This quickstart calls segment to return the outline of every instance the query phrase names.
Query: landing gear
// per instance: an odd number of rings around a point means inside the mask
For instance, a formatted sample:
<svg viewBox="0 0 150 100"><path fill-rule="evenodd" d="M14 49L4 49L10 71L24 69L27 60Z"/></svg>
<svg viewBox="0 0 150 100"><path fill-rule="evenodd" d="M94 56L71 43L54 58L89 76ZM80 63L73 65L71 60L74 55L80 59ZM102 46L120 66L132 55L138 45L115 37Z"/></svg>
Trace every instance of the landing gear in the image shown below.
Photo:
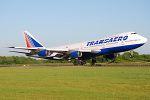
<svg viewBox="0 0 150 100"><path fill-rule="evenodd" d="M81 65L85 65L87 63L85 61L81 61L80 64Z"/></svg>
<svg viewBox="0 0 150 100"><path fill-rule="evenodd" d="M84 61L76 59L73 64L76 65L85 65L87 63Z"/></svg>
<svg viewBox="0 0 150 100"><path fill-rule="evenodd" d="M80 60L76 59L73 64L76 65L78 65L80 62Z"/></svg>
<svg viewBox="0 0 150 100"><path fill-rule="evenodd" d="M93 58L92 61L91 66L94 66L96 62L95 58L94 60Z"/></svg>
<svg viewBox="0 0 150 100"><path fill-rule="evenodd" d="M131 50L130 53L131 53L130 58L133 58L133 50Z"/></svg>

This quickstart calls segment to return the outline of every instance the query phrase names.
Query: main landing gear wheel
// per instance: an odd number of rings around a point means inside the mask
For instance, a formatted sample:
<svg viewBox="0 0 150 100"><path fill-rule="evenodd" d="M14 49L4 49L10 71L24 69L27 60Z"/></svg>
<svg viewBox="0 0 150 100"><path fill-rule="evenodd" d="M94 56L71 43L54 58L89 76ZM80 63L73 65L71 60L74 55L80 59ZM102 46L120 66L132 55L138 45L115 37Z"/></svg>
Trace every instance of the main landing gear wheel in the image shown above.
<svg viewBox="0 0 150 100"><path fill-rule="evenodd" d="M94 66L96 62L95 58L94 60L93 58L92 61L91 66Z"/></svg>
<svg viewBox="0 0 150 100"><path fill-rule="evenodd" d="M84 61L76 59L73 64L76 65L85 65L87 63Z"/></svg>

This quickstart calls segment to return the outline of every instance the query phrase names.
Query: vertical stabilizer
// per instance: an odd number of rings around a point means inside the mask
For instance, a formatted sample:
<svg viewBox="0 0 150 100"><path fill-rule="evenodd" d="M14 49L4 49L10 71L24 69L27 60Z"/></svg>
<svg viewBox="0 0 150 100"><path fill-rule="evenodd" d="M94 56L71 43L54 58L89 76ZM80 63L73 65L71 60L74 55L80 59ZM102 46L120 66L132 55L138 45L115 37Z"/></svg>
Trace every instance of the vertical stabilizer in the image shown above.
<svg viewBox="0 0 150 100"><path fill-rule="evenodd" d="M35 47L44 47L41 43L34 38L28 31L24 31L23 34L26 44L28 48Z"/></svg>

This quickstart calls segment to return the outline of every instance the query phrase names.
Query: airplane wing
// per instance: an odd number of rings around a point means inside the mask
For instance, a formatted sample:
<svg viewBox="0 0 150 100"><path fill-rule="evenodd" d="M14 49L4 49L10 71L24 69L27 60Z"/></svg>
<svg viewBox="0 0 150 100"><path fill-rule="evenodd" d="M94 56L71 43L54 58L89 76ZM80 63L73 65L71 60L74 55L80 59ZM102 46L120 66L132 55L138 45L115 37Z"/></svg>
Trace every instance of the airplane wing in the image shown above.
<svg viewBox="0 0 150 100"><path fill-rule="evenodd" d="M43 50L47 50L51 52L59 52L57 53L68 52L70 50L68 49L48 49L44 47L30 47L32 48L24 47L15 47L11 46L13 47L9 47L7 48L20 49L25 50L29 50L33 51L31 50L38 52ZM13 50L12 52L14 52ZM18 53L17 51L16 53ZM24 53L23 51L22 53ZM21 53L21 52L20 51L20 53Z"/></svg>
<svg viewBox="0 0 150 100"><path fill-rule="evenodd" d="M7 47L10 48L16 49L29 50L33 50L37 51L38 49L38 51L47 50L51 52L56 52L60 53L72 51L76 51L72 49L48 49L44 47L45 48L41 47L30 47L32 48L24 47L15 47L11 46L13 47ZM95 53L99 52L102 50L98 50L84 49L79 49L78 51L82 52ZM16 51L16 53L26 53L24 52L18 52ZM15 52L15 51L11 51L14 52Z"/></svg>

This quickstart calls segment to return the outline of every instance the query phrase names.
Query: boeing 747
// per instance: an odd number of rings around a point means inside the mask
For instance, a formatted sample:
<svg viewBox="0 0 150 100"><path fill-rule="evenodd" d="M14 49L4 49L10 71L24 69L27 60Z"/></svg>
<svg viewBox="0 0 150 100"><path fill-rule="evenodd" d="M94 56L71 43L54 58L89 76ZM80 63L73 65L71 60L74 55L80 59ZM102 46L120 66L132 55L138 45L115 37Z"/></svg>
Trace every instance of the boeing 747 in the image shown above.
<svg viewBox="0 0 150 100"><path fill-rule="evenodd" d="M128 51L135 49L142 46L143 45L147 42L147 39L145 37L141 36L134 32L127 32L114 35L106 37L101 39L84 42L68 45L61 46L57 47L47 48L45 47L37 40L27 31L24 31L23 34L24 38L26 42L27 47L8 47L10 48L26 50L29 52L12 51L10 52L22 53L26 55L27 56L40 58L58 60L67 60L76 59L74 63L76 65L80 64L81 65L85 64L85 60L88 59L103 55L103 57L110 59L116 58L117 57L117 53L121 52ZM131 57L133 56L131 53Z"/></svg>

